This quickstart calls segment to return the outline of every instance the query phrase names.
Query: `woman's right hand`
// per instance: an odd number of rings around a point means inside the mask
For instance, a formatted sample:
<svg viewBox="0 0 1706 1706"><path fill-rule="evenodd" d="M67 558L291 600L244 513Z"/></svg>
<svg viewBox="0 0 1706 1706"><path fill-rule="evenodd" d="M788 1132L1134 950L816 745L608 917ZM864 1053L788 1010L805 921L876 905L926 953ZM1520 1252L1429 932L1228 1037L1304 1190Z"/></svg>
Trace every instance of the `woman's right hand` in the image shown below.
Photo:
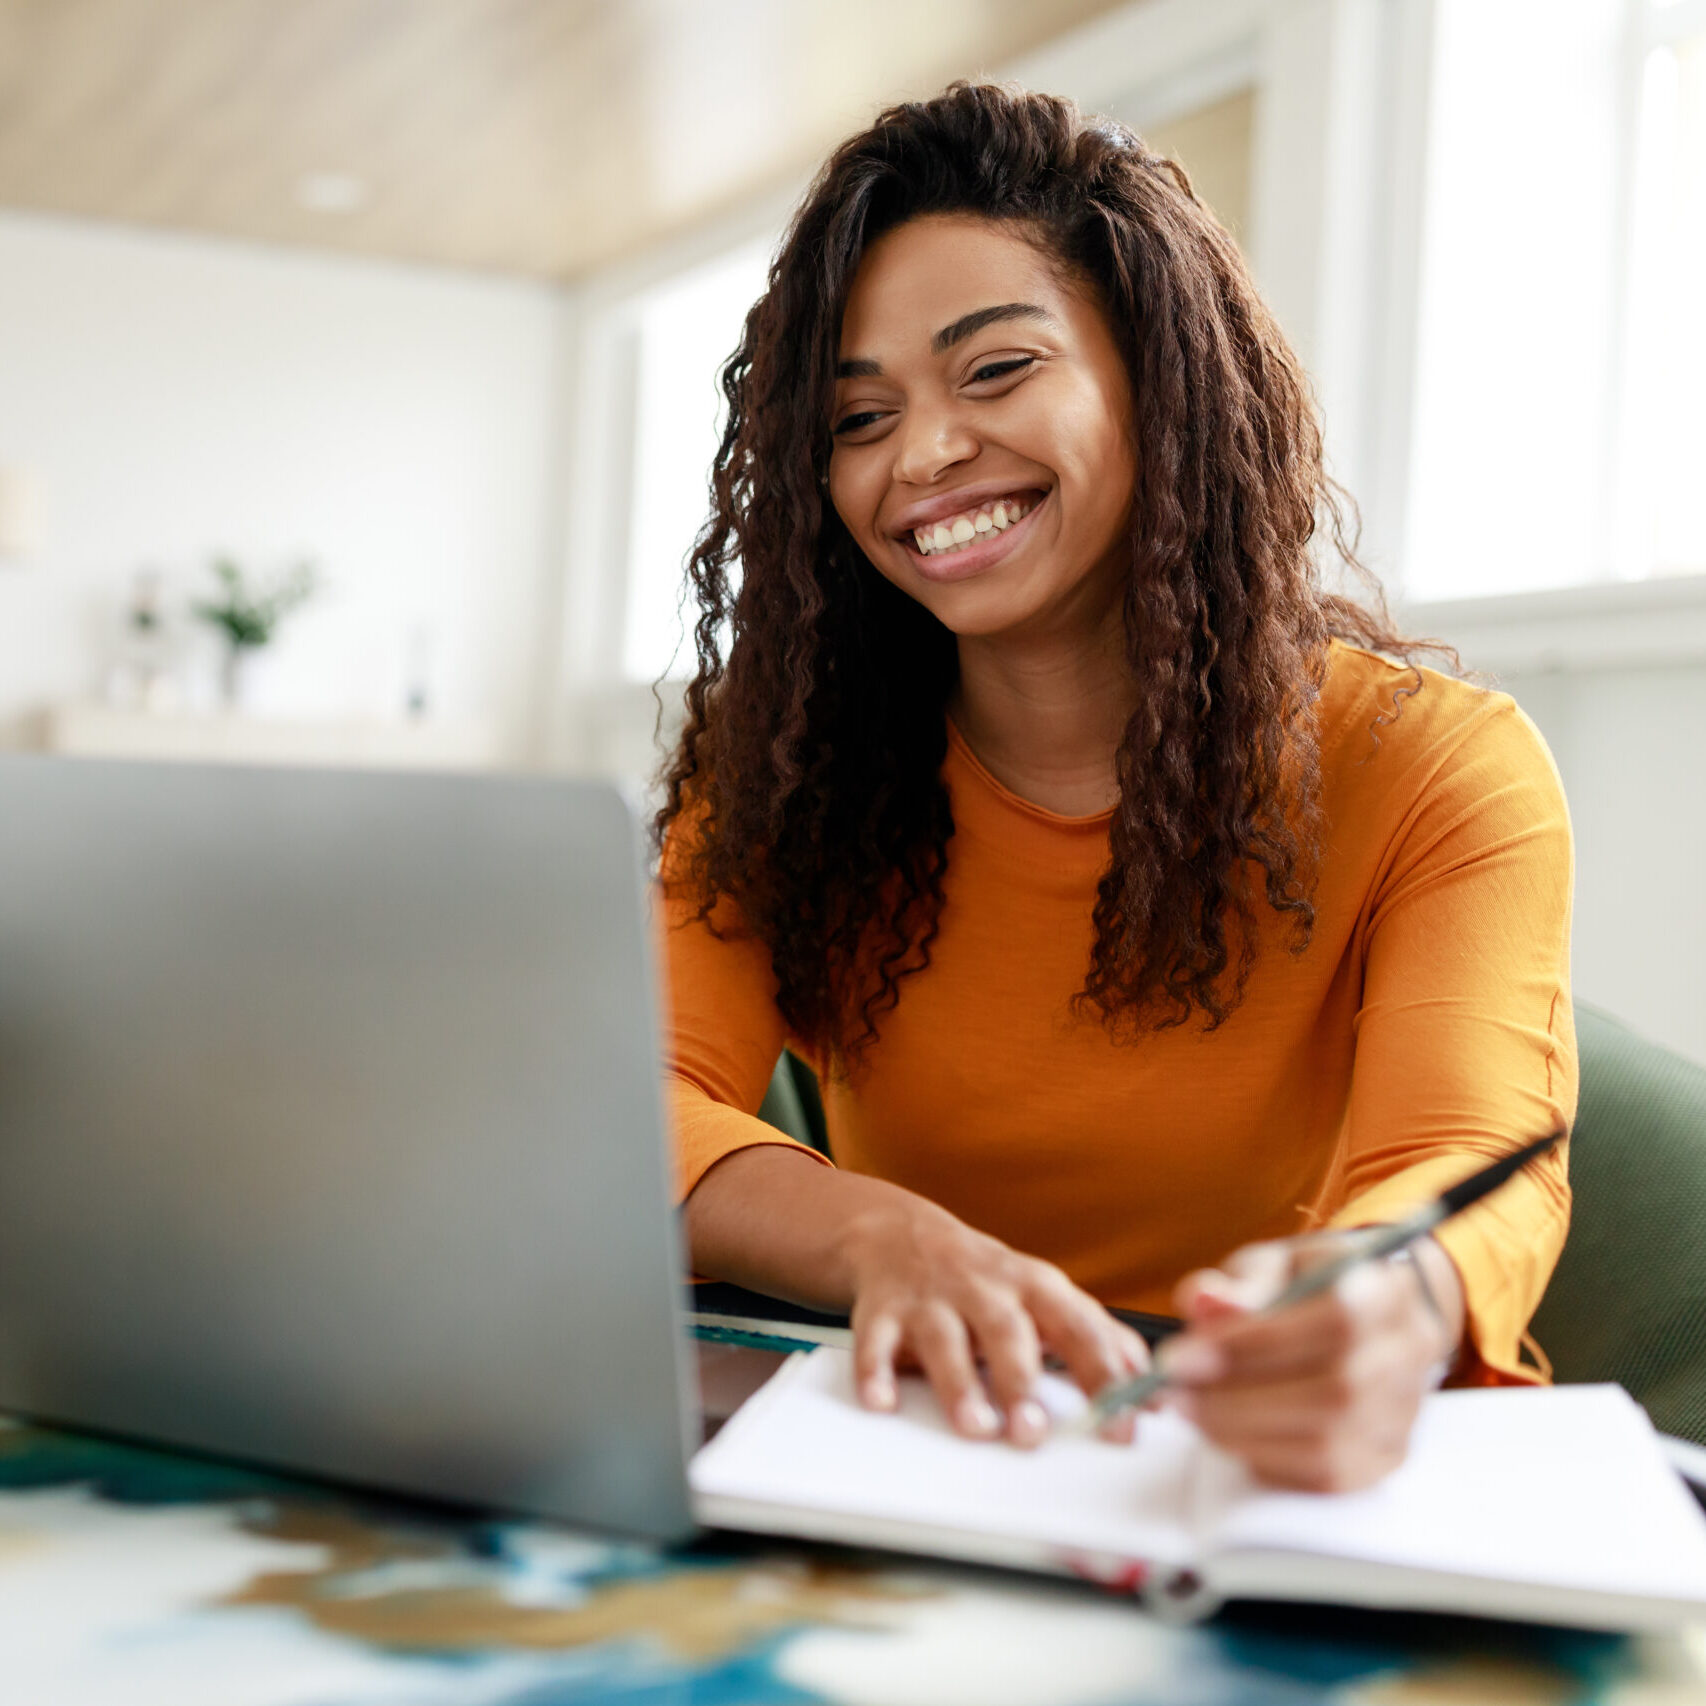
<svg viewBox="0 0 1706 1706"><path fill-rule="evenodd" d="M1045 1353L1056 1359L1087 1395L1147 1368L1150 1356L1143 1339L1048 1262L1021 1254L922 1198L897 1192L898 1200L871 1205L847 1221L840 1241L852 1284L856 1383L861 1402L879 1411L896 1407L898 1369L922 1369L954 1429L970 1439L1004 1437L1022 1448L1037 1445L1049 1431L1049 1416L1033 1394ZM1129 1439L1132 1422L1128 1416L1115 1430Z"/></svg>
<svg viewBox="0 0 1706 1706"><path fill-rule="evenodd" d="M922 1369L956 1431L972 1439L1004 1436L1016 1445L1034 1446L1048 1433L1049 1418L1033 1394L1045 1354L1057 1360L1087 1395L1148 1367L1145 1342L1051 1264L1022 1254L969 1226L927 1199L888 1181L831 1168L798 1147L766 1144L738 1150L707 1170L686 1201L687 1232L695 1271L826 1310L849 1310L855 1334L855 1369L860 1401L877 1410L896 1406L898 1370ZM1110 1437L1131 1437L1130 1415L1110 1424Z"/></svg>

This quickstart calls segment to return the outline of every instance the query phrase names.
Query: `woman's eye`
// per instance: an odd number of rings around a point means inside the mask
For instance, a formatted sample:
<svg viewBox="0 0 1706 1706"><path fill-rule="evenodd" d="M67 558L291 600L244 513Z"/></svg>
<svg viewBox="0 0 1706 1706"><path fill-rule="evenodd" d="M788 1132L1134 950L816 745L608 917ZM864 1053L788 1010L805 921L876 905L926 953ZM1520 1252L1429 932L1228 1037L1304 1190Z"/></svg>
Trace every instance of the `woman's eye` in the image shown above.
<svg viewBox="0 0 1706 1706"><path fill-rule="evenodd" d="M883 416L877 412L862 412L845 417L834 426L833 431L834 436L843 436L860 431L880 420Z"/></svg>
<svg viewBox="0 0 1706 1706"><path fill-rule="evenodd" d="M988 382L1017 373L1034 364L1036 358L1028 356L1016 358L1010 358L985 364L974 370L970 377L972 383Z"/></svg>

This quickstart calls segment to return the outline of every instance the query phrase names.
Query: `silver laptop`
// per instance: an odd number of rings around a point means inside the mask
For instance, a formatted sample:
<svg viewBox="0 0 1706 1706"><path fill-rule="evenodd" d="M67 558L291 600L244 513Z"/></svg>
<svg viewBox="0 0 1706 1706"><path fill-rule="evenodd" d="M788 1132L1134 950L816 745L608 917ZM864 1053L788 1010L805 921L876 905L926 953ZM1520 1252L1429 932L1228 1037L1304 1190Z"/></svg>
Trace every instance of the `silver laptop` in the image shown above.
<svg viewBox="0 0 1706 1706"><path fill-rule="evenodd" d="M680 1308L681 1252L670 1212L639 837L615 788L560 780L207 768L0 757L0 1408L365 1483L668 1539L691 1529L685 1467L696 1419Z"/></svg>

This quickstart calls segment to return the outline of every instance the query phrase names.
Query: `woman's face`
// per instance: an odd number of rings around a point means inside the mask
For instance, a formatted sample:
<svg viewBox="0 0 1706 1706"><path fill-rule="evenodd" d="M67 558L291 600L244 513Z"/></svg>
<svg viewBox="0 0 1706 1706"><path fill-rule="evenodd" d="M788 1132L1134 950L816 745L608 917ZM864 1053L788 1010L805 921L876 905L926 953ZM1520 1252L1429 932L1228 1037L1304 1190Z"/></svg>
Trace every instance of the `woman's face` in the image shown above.
<svg viewBox="0 0 1706 1706"><path fill-rule="evenodd" d="M1100 625L1120 597L1135 473L1129 376L1099 304L1010 226L966 215L920 217L885 234L866 251L854 280L842 322L829 477L831 499L844 524L877 569L962 637L1056 632Z"/></svg>

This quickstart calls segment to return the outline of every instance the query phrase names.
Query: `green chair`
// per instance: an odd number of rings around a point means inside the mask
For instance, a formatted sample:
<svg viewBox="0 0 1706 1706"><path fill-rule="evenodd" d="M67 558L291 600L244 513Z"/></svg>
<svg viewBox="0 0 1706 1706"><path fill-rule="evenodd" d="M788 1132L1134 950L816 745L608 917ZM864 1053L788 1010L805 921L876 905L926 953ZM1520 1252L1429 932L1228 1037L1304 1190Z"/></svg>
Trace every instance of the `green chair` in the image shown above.
<svg viewBox="0 0 1706 1706"><path fill-rule="evenodd" d="M1572 1224L1564 1252L1531 1328L1561 1382L1615 1381L1641 1401L1660 1430L1706 1446L1706 1069L1642 1038L1604 1012L1579 1003L1576 1010L1581 1072L1580 1103L1571 1146Z"/></svg>
<svg viewBox="0 0 1706 1706"><path fill-rule="evenodd" d="M758 1113L760 1117L786 1134L828 1156L829 1150L825 1120L817 1080L811 1068L791 1052L784 1050L779 1059L770 1084Z"/></svg>
<svg viewBox="0 0 1706 1706"><path fill-rule="evenodd" d="M1571 1149L1572 1227L1563 1255L1531 1328L1561 1382L1616 1381L1643 1403L1659 1429L1706 1446L1706 1070L1642 1038L1602 1011L1579 1003L1576 1012L1581 1068L1580 1104ZM774 1125L828 1154L816 1081L805 1063L784 1052L760 1114Z"/></svg>

